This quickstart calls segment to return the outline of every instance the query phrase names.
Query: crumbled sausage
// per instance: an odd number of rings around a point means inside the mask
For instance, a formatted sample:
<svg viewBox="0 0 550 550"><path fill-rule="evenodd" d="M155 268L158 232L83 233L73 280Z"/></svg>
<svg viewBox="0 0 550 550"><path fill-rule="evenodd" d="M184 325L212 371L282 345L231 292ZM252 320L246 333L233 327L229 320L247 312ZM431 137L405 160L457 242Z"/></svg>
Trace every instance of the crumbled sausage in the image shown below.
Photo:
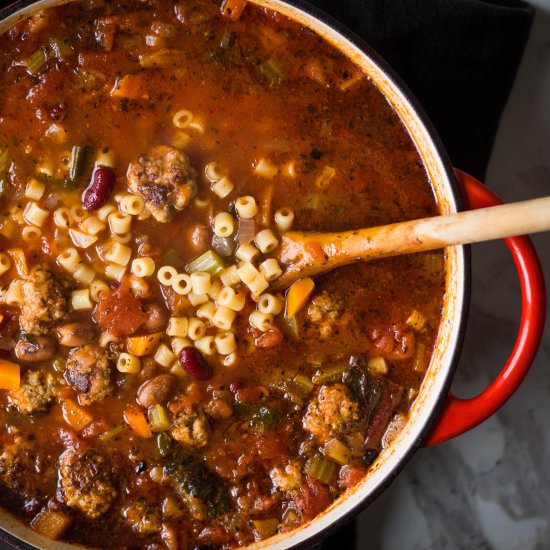
<svg viewBox="0 0 550 550"><path fill-rule="evenodd" d="M199 412L195 413L188 413L183 411L173 416L173 427L171 431L172 436L175 440L196 448L201 448L207 445L209 432L207 420L204 415Z"/></svg>
<svg viewBox="0 0 550 550"><path fill-rule="evenodd" d="M183 210L197 192L196 171L191 167L189 159L184 153L172 147L166 146L158 146L153 148L147 153L141 154L136 161L130 164L127 175L129 188L134 192L143 196L146 209L150 211L154 218L160 222L167 222L179 211Z"/></svg>
<svg viewBox="0 0 550 550"><path fill-rule="evenodd" d="M339 438L344 437L358 430L359 418L359 405L352 397L347 387L342 384L334 384L330 385L323 385L316 396L310 402L303 420L303 428L312 434L319 443L323 444L333 437Z"/></svg>
<svg viewBox="0 0 550 550"><path fill-rule="evenodd" d="M145 499L141 498L122 509L122 515L132 529L141 535L148 535L156 533L160 531L162 526L159 508L154 503L148 502Z"/></svg>
<svg viewBox="0 0 550 550"><path fill-rule="evenodd" d="M111 362L107 355L106 351L99 346L94 344L89 344L73 349L70 353L67 360L64 377L68 384L78 392L78 398L81 405L88 405L96 401L100 401L110 394L113 388L111 384Z"/></svg>
<svg viewBox="0 0 550 550"><path fill-rule="evenodd" d="M308 308L306 314L307 318L313 324L313 328L317 330L321 339L326 339L332 334L334 327L338 322L342 311L342 305L333 299L328 292L324 291L314 295Z"/></svg>
<svg viewBox="0 0 550 550"><path fill-rule="evenodd" d="M34 370L28 372L24 378L19 389L15 390L10 390L7 394L9 402L13 405L23 414L33 414L45 411L53 398L55 386L52 374Z"/></svg>
<svg viewBox="0 0 550 550"><path fill-rule="evenodd" d="M59 481L59 497L67 506L77 508L89 517L93 519L97 518L107 511L116 495L116 491L113 485L110 472L111 468L103 457L94 450L69 449L60 456Z"/></svg>
<svg viewBox="0 0 550 550"><path fill-rule="evenodd" d="M271 470L269 474L274 485L283 491L289 491L297 489L302 486L302 474L300 464L296 461L291 460L285 465L276 466Z"/></svg>
<svg viewBox="0 0 550 550"><path fill-rule="evenodd" d="M49 333L57 321L63 319L68 309L68 297L70 290L70 283L64 279L43 266L36 266L31 270L27 279L23 285L23 294L24 300L20 320L21 328L26 332L38 335Z"/></svg>

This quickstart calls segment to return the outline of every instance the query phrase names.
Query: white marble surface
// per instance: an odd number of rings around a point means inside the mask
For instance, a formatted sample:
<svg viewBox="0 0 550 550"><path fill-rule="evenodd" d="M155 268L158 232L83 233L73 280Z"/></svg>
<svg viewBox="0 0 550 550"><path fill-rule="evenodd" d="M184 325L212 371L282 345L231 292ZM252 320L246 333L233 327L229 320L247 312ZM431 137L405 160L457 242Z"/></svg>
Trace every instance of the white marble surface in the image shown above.
<svg viewBox="0 0 550 550"><path fill-rule="evenodd" d="M387 491L358 517L359 537L358 547L362 550L435 550L450 549L545 550L550 548L550 314L547 323L543 343L530 373L519 390L495 416L471 432L437 447L421 449ZM486 183L505 200L511 201L550 195L550 0L532 0L537 12L529 43L497 137ZM473 246L473 288L471 312L464 350L452 389L460 396L471 396L485 387L502 365L513 345L519 317L519 284L510 258L502 242ZM550 287L550 233L534 237L546 277L546 282Z"/></svg>

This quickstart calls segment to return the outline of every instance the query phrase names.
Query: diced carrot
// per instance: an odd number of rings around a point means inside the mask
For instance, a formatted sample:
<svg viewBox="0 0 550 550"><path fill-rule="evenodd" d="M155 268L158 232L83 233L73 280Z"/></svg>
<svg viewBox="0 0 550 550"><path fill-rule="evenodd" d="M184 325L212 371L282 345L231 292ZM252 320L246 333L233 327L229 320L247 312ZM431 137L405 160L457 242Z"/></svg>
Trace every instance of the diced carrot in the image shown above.
<svg viewBox="0 0 550 550"><path fill-rule="evenodd" d="M79 432L91 424L94 418L91 414L71 399L65 399L62 404L62 411L64 420L74 429Z"/></svg>
<svg viewBox="0 0 550 550"><path fill-rule="evenodd" d="M15 265L16 270L18 274L21 278L26 279L28 275L28 268L25 254L22 248L12 248L5 251L11 257Z"/></svg>
<svg viewBox="0 0 550 550"><path fill-rule="evenodd" d="M156 350L163 336L163 332L156 332L158 333L129 337L127 340L127 351L130 353L139 357L150 355Z"/></svg>
<svg viewBox="0 0 550 550"><path fill-rule="evenodd" d="M141 73L129 74L116 81L110 93L111 96L116 98L137 99L147 99L148 97L146 85L147 81L151 76L145 72L139 72Z"/></svg>
<svg viewBox="0 0 550 550"><path fill-rule="evenodd" d="M0 389L15 390L19 389L20 385L20 366L17 364L10 361L4 359L0 359Z"/></svg>
<svg viewBox="0 0 550 550"><path fill-rule="evenodd" d="M310 278L305 278L297 281L291 286L286 295L286 317L289 318L294 317L299 310L305 305L314 288L314 281Z"/></svg>
<svg viewBox="0 0 550 550"><path fill-rule="evenodd" d="M221 10L222 14L232 20L238 20L242 14L246 5L246 0L224 0L221 6Z"/></svg>
<svg viewBox="0 0 550 550"><path fill-rule="evenodd" d="M35 531L48 538L56 541L67 529L71 522L71 518L67 515L63 513L47 509L44 509L38 513L32 521L31 524Z"/></svg>
<svg viewBox="0 0 550 550"><path fill-rule="evenodd" d="M139 437L146 438L152 438L153 435L150 428L144 413L136 407L130 407L124 411L123 415L126 422Z"/></svg>

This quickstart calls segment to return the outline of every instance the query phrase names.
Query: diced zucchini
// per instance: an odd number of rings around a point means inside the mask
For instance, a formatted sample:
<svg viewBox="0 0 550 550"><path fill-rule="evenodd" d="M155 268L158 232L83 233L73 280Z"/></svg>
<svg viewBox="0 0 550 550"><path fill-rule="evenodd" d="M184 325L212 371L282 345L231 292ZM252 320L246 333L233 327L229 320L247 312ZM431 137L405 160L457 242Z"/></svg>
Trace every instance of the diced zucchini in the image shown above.
<svg viewBox="0 0 550 550"><path fill-rule="evenodd" d="M424 315L415 309L414 309L409 316L406 323L409 327L417 332L421 332L425 327L426 319Z"/></svg>

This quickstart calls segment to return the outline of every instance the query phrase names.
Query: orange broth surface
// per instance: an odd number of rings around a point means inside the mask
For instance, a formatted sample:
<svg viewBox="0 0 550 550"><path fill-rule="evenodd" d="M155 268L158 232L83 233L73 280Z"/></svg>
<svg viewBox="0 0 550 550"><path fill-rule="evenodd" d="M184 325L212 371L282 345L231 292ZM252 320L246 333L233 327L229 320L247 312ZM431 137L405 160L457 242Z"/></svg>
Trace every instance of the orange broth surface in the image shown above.
<svg viewBox="0 0 550 550"><path fill-rule="evenodd" d="M188 263L213 249L224 268L242 265L234 250L261 230L270 229L279 242L281 230L274 217L280 208L294 213L293 229L333 231L380 225L439 213L422 161L399 117L366 75L313 32L272 11L248 4L236 21L224 16L217 1L127 0L120 2L85 0L39 11L0 36L0 250L10 265L0 276L0 498L4 506L46 536L103 548L230 548L291 530L313 518L367 474L369 466L406 421L428 365L439 325L444 291L443 254L427 253L344 267L316 279L314 291L294 318L285 317L284 297L272 291L280 310L265 314L266 326L258 328L251 319L261 296L241 280L230 286L246 300L227 330L215 325L210 312L219 309L219 270L208 274L215 289L199 295L200 305L158 281L157 269L169 265L181 274L192 271ZM107 218L89 246L77 246L74 230L88 235L84 221L106 211L82 209L82 197L100 169L114 176L115 186L105 199L116 213L128 191L146 199L127 233L117 234ZM154 333L155 345L137 358L135 372L122 372L121 354L131 353L130 339ZM201 319L205 341L172 332L173 319ZM95 282L80 279L59 258L72 249ZM214 236L214 217L223 211L232 215L235 229L229 237ZM197 350L206 375L197 377L178 353L189 346ZM109 250L118 242L132 255L129 261L110 272ZM245 222L235 205L237 197L253 196L259 211ZM141 278L132 271L133 259L153 258L156 272ZM171 189L187 193L184 203L172 208L173 196L157 185L164 175ZM214 183L224 176L233 186L226 197L217 196ZM234 350L216 348L213 338L229 332ZM80 337L64 343L61 334L76 322ZM151 212L170 203L169 220L158 220ZM277 248L249 261L259 270L259 263L277 256ZM40 224L28 211L32 202L46 214ZM90 298L81 310L72 293L81 290ZM188 126L177 128L173 116L184 109ZM58 224L55 213L66 207L68 225ZM7 373L19 368L16 387L10 386ZM173 353L165 360L156 352L161 344ZM209 181L207 166L215 166L218 177ZM94 285L103 282L103 291L92 297ZM161 163L146 170L144 158Z"/></svg>

